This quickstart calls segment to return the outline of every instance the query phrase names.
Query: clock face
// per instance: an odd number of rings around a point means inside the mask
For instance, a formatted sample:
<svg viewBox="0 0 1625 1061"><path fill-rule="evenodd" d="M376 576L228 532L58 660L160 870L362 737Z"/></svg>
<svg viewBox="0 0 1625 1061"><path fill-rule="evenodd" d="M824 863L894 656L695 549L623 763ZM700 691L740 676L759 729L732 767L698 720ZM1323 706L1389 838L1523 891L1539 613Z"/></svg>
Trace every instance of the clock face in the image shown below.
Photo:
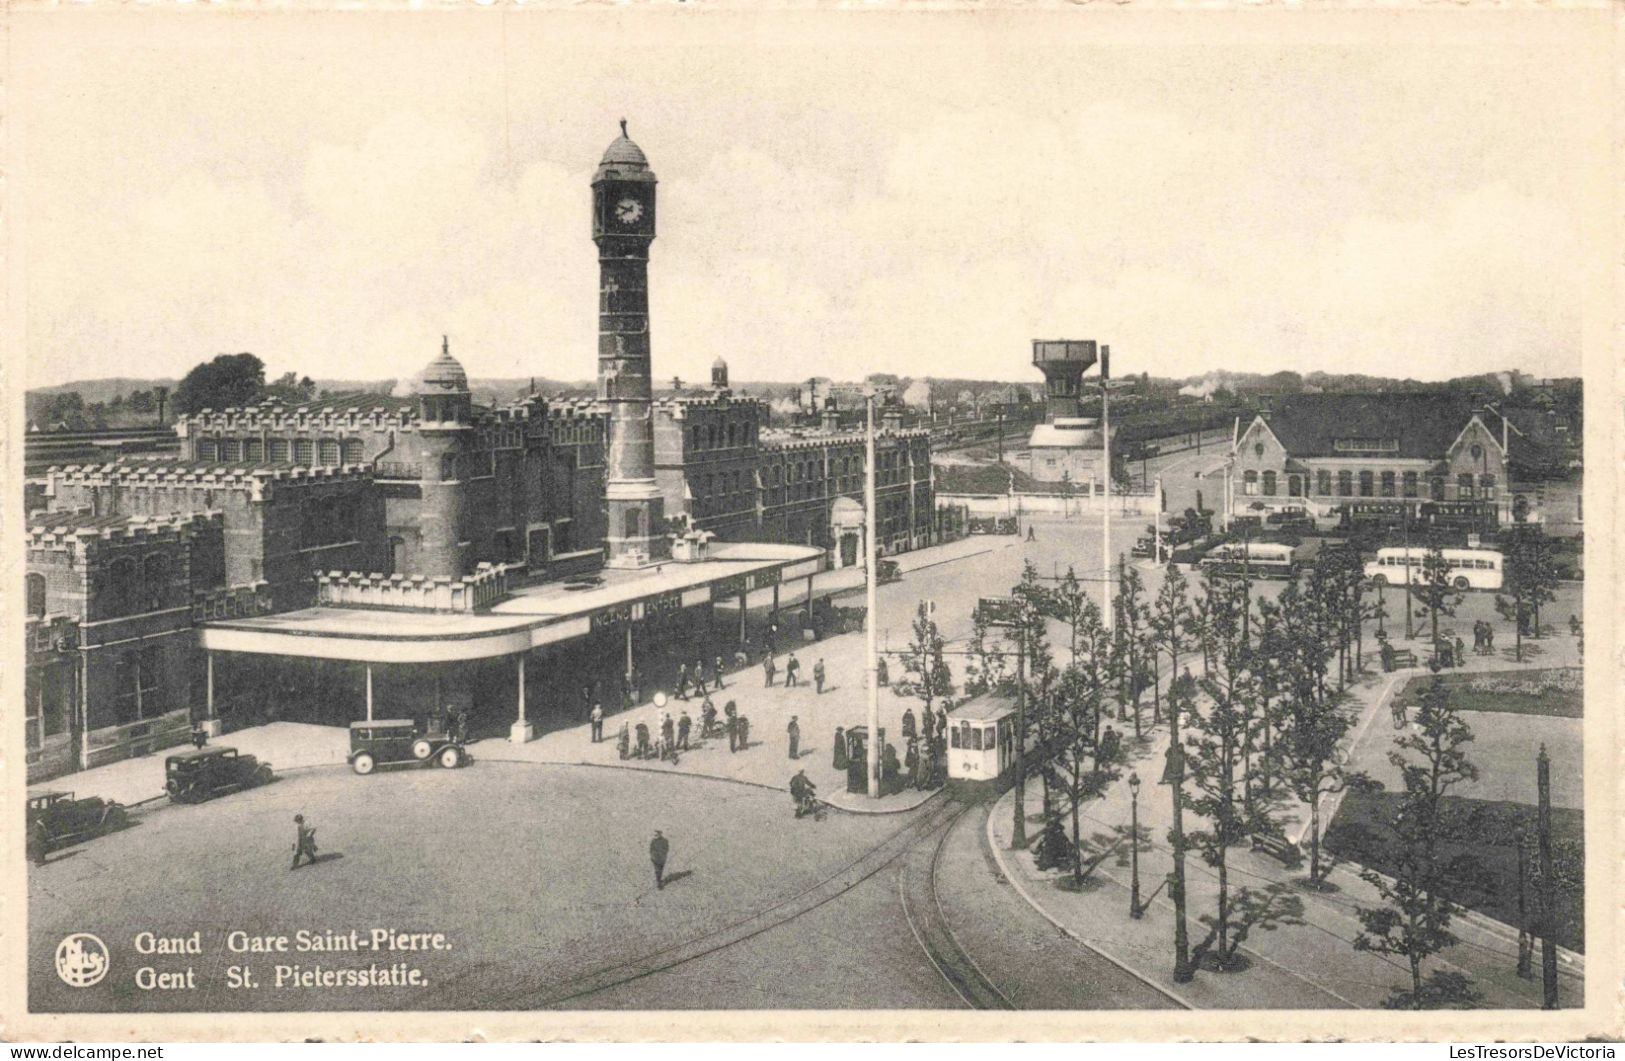
<svg viewBox="0 0 1625 1061"><path fill-rule="evenodd" d="M626 198L619 201L614 208L615 219L622 224L629 225L638 221L643 213L643 205L634 198Z"/></svg>

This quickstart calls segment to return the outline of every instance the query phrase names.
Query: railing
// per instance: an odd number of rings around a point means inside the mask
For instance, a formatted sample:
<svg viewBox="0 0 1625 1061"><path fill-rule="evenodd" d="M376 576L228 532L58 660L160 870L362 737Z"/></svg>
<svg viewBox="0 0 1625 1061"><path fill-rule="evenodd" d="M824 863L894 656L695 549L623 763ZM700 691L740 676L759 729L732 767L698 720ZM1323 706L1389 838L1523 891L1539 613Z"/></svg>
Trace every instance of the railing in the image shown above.
<svg viewBox="0 0 1625 1061"><path fill-rule="evenodd" d="M418 463L393 461L376 461L373 466L375 477L379 479L408 480L416 481L422 479L422 465Z"/></svg>
<svg viewBox="0 0 1625 1061"><path fill-rule="evenodd" d="M506 566L482 563L474 574L457 578L375 574L333 571L317 575L318 604L322 606L376 608L468 613L490 606L506 596L509 590L509 574Z"/></svg>

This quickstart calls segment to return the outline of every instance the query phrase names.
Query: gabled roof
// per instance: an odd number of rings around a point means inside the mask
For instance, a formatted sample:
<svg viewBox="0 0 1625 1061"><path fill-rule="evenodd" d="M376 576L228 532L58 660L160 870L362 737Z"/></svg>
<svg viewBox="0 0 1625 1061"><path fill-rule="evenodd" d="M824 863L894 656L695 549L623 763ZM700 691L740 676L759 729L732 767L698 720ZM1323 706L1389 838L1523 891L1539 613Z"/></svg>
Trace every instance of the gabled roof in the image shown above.
<svg viewBox="0 0 1625 1061"><path fill-rule="evenodd" d="M1441 459L1476 412L1471 402L1449 395L1421 393L1324 394L1294 395L1280 399L1275 409L1264 416L1269 427L1293 457L1337 456L1333 441L1345 438L1398 440L1398 451L1387 455L1403 458Z"/></svg>

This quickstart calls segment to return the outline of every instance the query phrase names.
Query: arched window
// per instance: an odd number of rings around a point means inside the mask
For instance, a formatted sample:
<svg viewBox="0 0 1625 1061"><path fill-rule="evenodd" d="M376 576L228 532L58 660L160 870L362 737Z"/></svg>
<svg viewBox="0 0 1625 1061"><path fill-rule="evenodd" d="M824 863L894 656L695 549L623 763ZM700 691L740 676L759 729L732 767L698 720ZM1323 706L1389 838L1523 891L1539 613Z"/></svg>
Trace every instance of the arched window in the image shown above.
<svg viewBox="0 0 1625 1061"><path fill-rule="evenodd" d="M1431 497L1433 501L1445 501L1445 488L1446 480L1441 476L1434 476L1431 481Z"/></svg>
<svg viewBox="0 0 1625 1061"><path fill-rule="evenodd" d="M1387 498L1391 498L1395 496L1395 473L1392 471L1383 471L1381 474L1381 496Z"/></svg>
<svg viewBox="0 0 1625 1061"><path fill-rule="evenodd" d="M1330 496L1332 493L1332 480L1330 470L1323 469L1318 471L1317 476L1317 494L1324 496Z"/></svg>
<svg viewBox="0 0 1625 1061"><path fill-rule="evenodd" d="M1264 496L1276 496L1277 490L1277 474L1273 471L1265 471L1262 476L1263 492Z"/></svg>
<svg viewBox="0 0 1625 1061"><path fill-rule="evenodd" d="M259 438L244 439L244 459L246 463L258 464L264 461L264 441Z"/></svg>
<svg viewBox="0 0 1625 1061"><path fill-rule="evenodd" d="M148 556L144 563L141 583L144 602L149 610L157 610L165 606L169 598L169 587L171 567L169 557L161 553Z"/></svg>
<svg viewBox="0 0 1625 1061"><path fill-rule="evenodd" d="M1259 491L1259 475L1257 471L1253 470L1247 470L1244 474L1243 479L1244 489L1243 491L1245 496L1256 496Z"/></svg>
<svg viewBox="0 0 1625 1061"><path fill-rule="evenodd" d="M1303 478L1296 474L1288 476L1287 481L1289 497L1299 497L1303 496Z"/></svg>
<svg viewBox="0 0 1625 1061"><path fill-rule="evenodd" d="M109 582L107 602L107 614L112 615L123 615L133 610L136 573L134 561L128 558L121 558L114 561L109 567Z"/></svg>
<svg viewBox="0 0 1625 1061"><path fill-rule="evenodd" d="M196 441L196 461L214 463L218 458L218 449L216 439L201 438Z"/></svg>
<svg viewBox="0 0 1625 1061"><path fill-rule="evenodd" d="M331 439L321 439L319 445L320 463L325 466L337 466L340 462L341 451L338 441Z"/></svg>
<svg viewBox="0 0 1625 1061"><path fill-rule="evenodd" d="M359 464L364 462L364 444L360 439L349 438L342 441L342 455L344 464Z"/></svg>
<svg viewBox="0 0 1625 1061"><path fill-rule="evenodd" d="M45 577L37 573L31 573L26 576L26 597L27 615L31 617L41 617L46 614L47 600L47 586Z"/></svg>
<svg viewBox="0 0 1625 1061"><path fill-rule="evenodd" d="M290 451L289 440L279 438L269 440L268 459L271 463L287 463L290 458Z"/></svg>
<svg viewBox="0 0 1625 1061"><path fill-rule="evenodd" d="M736 444L736 425L730 422L727 426L727 445L731 447Z"/></svg>
<svg viewBox="0 0 1625 1061"><path fill-rule="evenodd" d="M1473 477L1471 473L1460 473L1458 477L1458 499L1465 500L1470 500L1474 498L1474 488Z"/></svg>
<svg viewBox="0 0 1625 1061"><path fill-rule="evenodd" d="M1353 495L1353 479L1352 472L1348 470L1343 470L1338 472L1338 486L1337 490L1338 496L1348 497Z"/></svg>
<svg viewBox="0 0 1625 1061"><path fill-rule="evenodd" d="M1483 500L1493 500L1496 496L1496 478L1494 475L1486 474L1479 477Z"/></svg>
<svg viewBox="0 0 1625 1061"><path fill-rule="evenodd" d="M692 447L697 450L702 447L703 439L702 437L703 433L702 427L697 425L692 428Z"/></svg>
<svg viewBox="0 0 1625 1061"><path fill-rule="evenodd" d="M1363 497L1369 497L1374 496L1374 475L1372 471L1368 470L1362 470L1359 474L1359 494Z"/></svg>
<svg viewBox="0 0 1625 1061"><path fill-rule="evenodd" d="M309 466L313 461L313 454L314 448L312 440L304 438L294 439L293 454L293 463L303 466Z"/></svg>
<svg viewBox="0 0 1625 1061"><path fill-rule="evenodd" d="M230 438L220 441L220 457L222 462L231 463L239 462L242 458L242 451L241 440L234 438Z"/></svg>
<svg viewBox="0 0 1625 1061"><path fill-rule="evenodd" d="M1418 474L1414 471L1407 471L1403 473L1402 482L1403 497L1408 498L1414 498L1418 497Z"/></svg>
<svg viewBox="0 0 1625 1061"><path fill-rule="evenodd" d="M715 424L711 424L707 426L707 443L708 447L715 447L717 440L717 429Z"/></svg>

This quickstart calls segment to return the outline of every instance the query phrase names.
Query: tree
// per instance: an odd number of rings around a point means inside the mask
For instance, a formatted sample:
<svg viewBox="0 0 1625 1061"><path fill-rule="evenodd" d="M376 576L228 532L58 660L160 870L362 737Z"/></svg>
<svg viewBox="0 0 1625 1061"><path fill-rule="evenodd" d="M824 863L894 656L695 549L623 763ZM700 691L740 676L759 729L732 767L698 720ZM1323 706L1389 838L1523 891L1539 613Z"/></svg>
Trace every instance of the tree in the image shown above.
<svg viewBox="0 0 1625 1061"><path fill-rule="evenodd" d="M1146 685L1155 680L1149 677L1145 651L1147 642L1148 618L1143 580L1136 569L1123 564L1119 570L1118 589L1114 603L1117 610L1117 621L1114 628L1115 667L1122 678L1120 701L1126 702L1131 713L1136 739L1142 739L1141 694Z"/></svg>
<svg viewBox="0 0 1625 1061"><path fill-rule="evenodd" d="M923 704L924 712L931 713L935 702L952 696L954 690L951 673L945 661L944 652L946 642L937 627L928 604L922 600L918 606L912 629L912 639L902 655L902 661L906 670L921 675L915 692Z"/></svg>
<svg viewBox="0 0 1625 1061"><path fill-rule="evenodd" d="M285 373L276 380L265 387L265 396L277 398L292 404L308 402L316 396L317 386L309 376L299 377L292 371Z"/></svg>
<svg viewBox="0 0 1625 1061"><path fill-rule="evenodd" d="M1398 737L1388 759L1401 771L1404 791L1391 825L1394 836L1387 867L1391 876L1367 868L1361 875L1382 897L1384 906L1356 907L1361 929L1353 942L1356 949L1405 960L1410 973L1409 989L1396 989L1384 1006L1415 1009L1470 1005L1475 998L1465 975L1435 972L1426 984L1422 972L1424 960L1457 941L1448 928L1457 909L1449 894L1460 880L1477 876L1476 859L1464 855L1445 864L1439 850L1444 833L1445 799L1452 788L1479 775L1464 751L1474 736L1455 708L1434 664L1434 677L1422 697L1416 718L1417 730Z"/></svg>
<svg viewBox="0 0 1625 1061"><path fill-rule="evenodd" d="M1170 562L1165 569L1165 574L1149 616L1149 623L1158 647L1170 657L1170 676L1178 676L1180 655L1191 646L1187 633L1191 616L1187 581L1176 565ZM1177 720L1170 706L1173 739L1178 742Z"/></svg>
<svg viewBox="0 0 1625 1061"><path fill-rule="evenodd" d="M1104 686L1090 675L1091 669L1080 663L1066 668L1056 680L1051 712L1052 747L1048 762L1069 802L1073 880L1081 883L1084 877L1081 853L1081 804L1102 794L1112 775L1096 754L1099 748L1098 734L1104 705ZM1092 646L1104 646L1105 638L1098 608L1090 601L1084 613L1084 622L1092 626L1088 643Z"/></svg>
<svg viewBox="0 0 1625 1061"><path fill-rule="evenodd" d="M1227 851L1255 825L1246 818L1245 787L1248 779L1241 765L1250 752L1257 704L1257 680L1249 668L1251 652L1243 633L1242 619L1248 597L1240 579L1210 586L1210 637L1215 664L1198 683L1208 699L1206 709L1194 709L1187 718L1186 775L1192 785L1186 793L1186 806L1209 822L1207 827L1188 834L1208 864L1217 869L1217 906L1210 938L1195 949L1199 960L1211 947L1216 968L1230 969L1235 955L1231 935L1231 897Z"/></svg>
<svg viewBox="0 0 1625 1061"><path fill-rule="evenodd" d="M1538 528L1520 525L1512 531L1504 549L1502 592L1495 597L1495 605L1498 613L1513 623L1515 635L1515 653L1517 661L1522 662L1522 643L1524 630L1533 626L1534 636L1538 636L1539 626L1538 618L1540 605L1554 599L1558 578L1549 543Z"/></svg>
<svg viewBox="0 0 1625 1061"><path fill-rule="evenodd" d="M1077 658L1078 629L1084 607L1092 604L1075 573L1070 565L1066 574L1052 589L1046 592L1043 598L1045 614L1069 626L1070 661L1076 664Z"/></svg>
<svg viewBox="0 0 1625 1061"><path fill-rule="evenodd" d="M264 366L260 359L251 353L217 355L213 360L199 364L189 371L177 386L174 395L174 407L177 413L190 414L206 408L223 409L255 403L263 397L265 389Z"/></svg>
<svg viewBox="0 0 1625 1061"><path fill-rule="evenodd" d="M1347 771L1337 752L1351 724L1325 689L1323 675L1332 655L1330 646L1315 636L1313 621L1306 614L1313 606L1292 583L1282 593L1278 601L1281 620L1278 639L1272 632L1271 643L1279 645L1273 663L1278 670L1281 699L1279 715L1283 731L1277 757L1295 796L1308 807L1310 816L1310 883L1320 885L1331 866L1322 867L1320 804L1327 797L1363 779L1363 775Z"/></svg>
<svg viewBox="0 0 1625 1061"><path fill-rule="evenodd" d="M1183 828L1183 812L1184 806L1183 783L1185 757L1178 726L1181 716L1195 712L1196 683L1187 669L1171 681L1168 699L1171 737L1166 774L1171 785L1172 805L1172 821L1169 833L1173 864L1169 889L1175 909L1174 941L1175 953L1173 976L1176 982L1188 982L1195 975L1190 961L1186 905L1185 840Z"/></svg>
<svg viewBox="0 0 1625 1061"><path fill-rule="evenodd" d="M1422 559L1415 594L1420 600L1430 619L1434 661L1443 663L1439 658L1439 615L1453 616L1457 605L1461 603L1463 595L1453 583L1450 565L1438 545L1431 545L1426 551Z"/></svg>

